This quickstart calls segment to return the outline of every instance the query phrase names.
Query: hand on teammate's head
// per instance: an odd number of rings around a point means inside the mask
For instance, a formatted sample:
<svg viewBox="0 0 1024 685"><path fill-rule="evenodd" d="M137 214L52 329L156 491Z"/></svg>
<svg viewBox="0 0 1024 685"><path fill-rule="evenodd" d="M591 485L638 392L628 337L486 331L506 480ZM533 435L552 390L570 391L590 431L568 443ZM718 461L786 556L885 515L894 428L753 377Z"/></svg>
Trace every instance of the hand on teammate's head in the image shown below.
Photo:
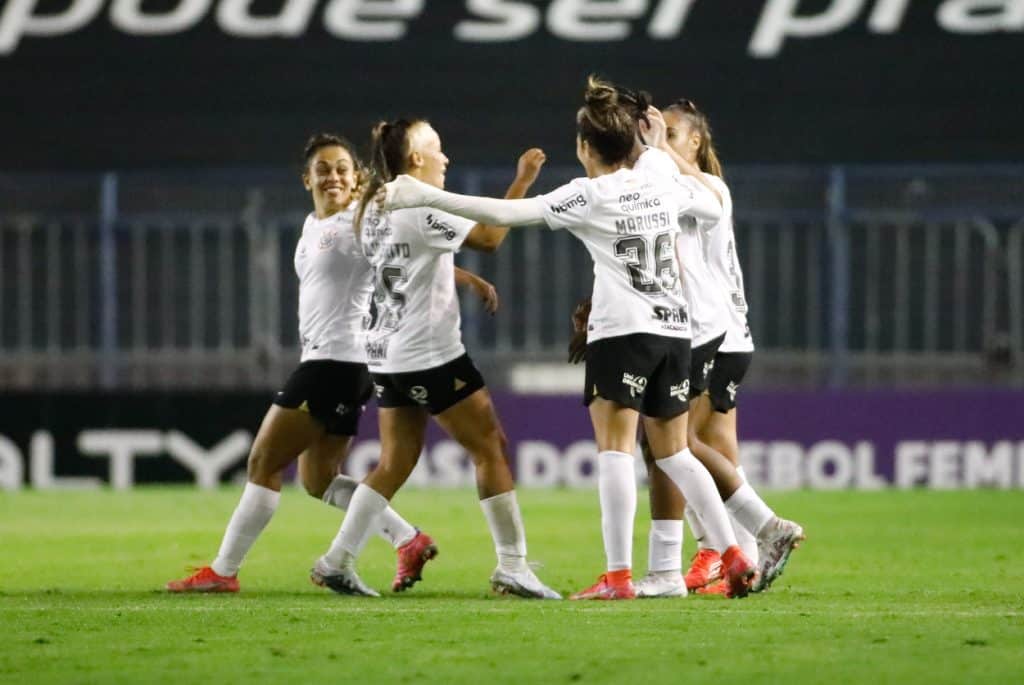
<svg viewBox="0 0 1024 685"><path fill-rule="evenodd" d="M667 125L661 111L652 105L646 112L646 119L639 120L638 124L641 135L645 143L651 147L658 148L662 148L666 143L666 137Z"/></svg>

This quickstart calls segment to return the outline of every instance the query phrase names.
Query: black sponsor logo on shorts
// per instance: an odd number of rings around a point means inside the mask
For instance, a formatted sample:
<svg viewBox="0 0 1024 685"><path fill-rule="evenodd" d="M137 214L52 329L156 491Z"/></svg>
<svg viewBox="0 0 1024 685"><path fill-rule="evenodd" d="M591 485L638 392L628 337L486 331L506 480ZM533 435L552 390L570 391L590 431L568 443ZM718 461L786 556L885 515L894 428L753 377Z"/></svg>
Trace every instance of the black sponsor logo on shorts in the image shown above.
<svg viewBox="0 0 1024 685"><path fill-rule="evenodd" d="M437 218L432 214L428 214L426 217L426 222L429 228L443 234L448 241L454 240L456 236L456 231L451 225Z"/></svg>
<svg viewBox="0 0 1024 685"><path fill-rule="evenodd" d="M551 211L557 214L565 213L574 208L586 206L587 202L585 198L582 194L578 194L557 205L551 205L550 207Z"/></svg>

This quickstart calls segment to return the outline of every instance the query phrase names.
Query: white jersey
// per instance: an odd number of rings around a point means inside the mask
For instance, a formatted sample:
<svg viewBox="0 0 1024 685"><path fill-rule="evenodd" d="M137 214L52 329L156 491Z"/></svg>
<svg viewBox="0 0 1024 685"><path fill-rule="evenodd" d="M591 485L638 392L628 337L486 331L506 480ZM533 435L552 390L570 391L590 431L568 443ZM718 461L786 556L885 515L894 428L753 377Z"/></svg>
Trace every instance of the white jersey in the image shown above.
<svg viewBox="0 0 1024 685"><path fill-rule="evenodd" d="M306 219L295 251L294 265L299 281L298 319L302 361L327 359L365 364L363 333L367 324L372 283L370 266L356 242L352 225L354 209L350 207L325 219L318 219L311 213Z"/></svg>
<svg viewBox="0 0 1024 685"><path fill-rule="evenodd" d="M720 349L724 352L753 352L754 346L747 320L747 302L745 296L743 276L735 244L735 237L733 225L733 205L729 188L722 179L709 173L704 175L716 188L723 197L723 214L721 219L707 235L707 256L710 270L726 297L727 303L728 323L726 339Z"/></svg>
<svg viewBox="0 0 1024 685"><path fill-rule="evenodd" d="M681 234L677 243L677 253L681 267L684 296L688 302L692 332L692 346L698 347L726 333L729 323L727 310L728 304L723 290L711 271L707 262L708 230L717 224L703 221L698 228L698 221L687 217L680 221ZM672 176L682 176L671 158L657 150L648 149L638 159L634 168L647 169Z"/></svg>
<svg viewBox="0 0 1024 685"><path fill-rule="evenodd" d="M544 204L544 222L552 229L566 229L583 242L594 260L594 286L588 332L588 341L639 333L678 338L691 338L690 320L678 273L675 246L680 234L679 217L695 206L701 193L711 195L699 185L646 169L624 169L594 178L580 178L538 199Z"/></svg>
<svg viewBox="0 0 1024 685"><path fill-rule="evenodd" d="M369 207L361 228L361 248L373 267L374 299L376 306L376 319L366 338L366 360L371 371L377 373L401 373L431 369L452 361L466 353L461 338L461 320L454 278L454 256L476 223L435 209L415 208L382 213Z"/></svg>

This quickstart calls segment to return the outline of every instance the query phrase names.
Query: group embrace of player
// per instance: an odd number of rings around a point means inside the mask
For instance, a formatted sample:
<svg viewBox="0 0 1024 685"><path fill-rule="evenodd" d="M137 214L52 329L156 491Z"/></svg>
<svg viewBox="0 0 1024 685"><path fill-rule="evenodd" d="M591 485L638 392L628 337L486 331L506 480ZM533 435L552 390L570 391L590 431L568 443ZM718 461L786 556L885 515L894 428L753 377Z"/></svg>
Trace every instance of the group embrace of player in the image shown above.
<svg viewBox="0 0 1024 685"><path fill-rule="evenodd" d="M378 596L357 574L356 561L371 535L380 534L397 549L398 566L392 590L411 588L437 550L434 540L405 521L388 503L417 465L430 416L468 452L475 466L478 494L499 558L490 583L497 592L554 600L562 597L539 580L527 563L526 535L506 457L506 441L485 384L461 342L457 284L472 288L492 310L497 298L489 283L454 266L453 254L462 248L497 251L512 225L567 229L586 246L594 261L594 295L573 314L572 361L586 360L584 403L589 409L598 449L598 478L607 569L595 584L572 595L573 600L685 596L689 590L738 597L767 588L781 573L804 533L798 524L777 517L745 480L737 461L736 394L754 352L733 232L731 199L713 148L707 118L689 101L681 100L659 111L647 96L591 78L577 117L577 156L587 175L545 195L524 199L546 159L540 149L524 152L505 200L459 195L443 191L447 162L438 133L423 119L402 119L373 128L370 167L362 170L351 145L335 135L315 135L306 146L303 181L315 204L296 247L302 359L264 419L248 460L248 480L213 564L167 586L173 592L235 592L241 562L279 505L282 471L295 461L307 492L346 512L340 531L310 572L313 582L344 594ZM366 402L374 393L379 409L381 452L378 466L360 483L339 473ZM647 576L632 581L632 544L637 495L633 456L639 433L649 476L652 520ZM681 559L684 516L701 546L684 578Z"/></svg>

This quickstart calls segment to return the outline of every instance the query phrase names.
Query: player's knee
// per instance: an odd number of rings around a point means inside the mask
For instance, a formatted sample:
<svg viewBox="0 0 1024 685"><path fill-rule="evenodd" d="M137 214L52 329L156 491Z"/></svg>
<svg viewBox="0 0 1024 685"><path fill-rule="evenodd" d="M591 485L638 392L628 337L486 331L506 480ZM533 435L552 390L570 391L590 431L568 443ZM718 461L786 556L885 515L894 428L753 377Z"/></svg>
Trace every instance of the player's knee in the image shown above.
<svg viewBox="0 0 1024 685"><path fill-rule="evenodd" d="M302 484L307 494L317 499L322 499L331 481L318 476L317 477L306 475L302 479Z"/></svg>

